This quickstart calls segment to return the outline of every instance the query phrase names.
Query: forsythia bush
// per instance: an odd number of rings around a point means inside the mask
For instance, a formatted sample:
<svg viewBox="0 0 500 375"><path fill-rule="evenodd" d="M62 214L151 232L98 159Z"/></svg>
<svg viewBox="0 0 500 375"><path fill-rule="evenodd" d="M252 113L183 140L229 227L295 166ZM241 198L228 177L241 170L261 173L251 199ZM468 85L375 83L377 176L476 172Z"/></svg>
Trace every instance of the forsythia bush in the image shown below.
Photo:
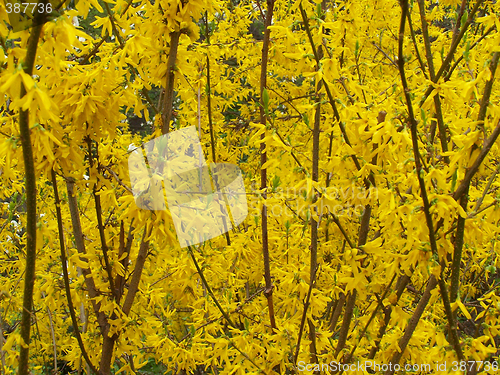
<svg viewBox="0 0 500 375"><path fill-rule="evenodd" d="M500 52L500 3L493 0L462 1L386 0L339 1L155 0L82 0L53 5L52 14L34 13L32 27L12 28L13 2L0 3L0 245L0 345L1 373L39 374L62 370L63 361L77 373L257 374L328 373L398 373L411 364L413 373L497 373L500 340L499 177L500 92L497 69ZM248 216L240 226L223 235L193 247L180 248L169 211L145 211L136 205L129 181L128 158L135 146L192 124L197 127L206 160L237 164L242 170L247 193ZM128 122L132 113L143 118L153 131L130 132Z"/></svg>

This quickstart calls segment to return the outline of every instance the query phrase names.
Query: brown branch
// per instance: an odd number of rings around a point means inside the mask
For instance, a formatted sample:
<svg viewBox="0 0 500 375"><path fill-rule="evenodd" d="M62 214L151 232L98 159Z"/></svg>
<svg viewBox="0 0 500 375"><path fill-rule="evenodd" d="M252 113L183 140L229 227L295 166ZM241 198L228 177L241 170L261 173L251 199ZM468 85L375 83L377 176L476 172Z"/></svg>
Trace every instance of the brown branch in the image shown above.
<svg viewBox="0 0 500 375"><path fill-rule="evenodd" d="M445 59L435 77L432 81L433 83L437 83L443 74L446 73L453 59L456 50L458 46L469 26L472 22L475 14L480 6L485 0L477 0L467 19L462 27L458 36L452 43L449 51ZM419 106L420 108L430 94L431 94L434 88L431 84L421 99Z"/></svg>
<svg viewBox="0 0 500 375"><path fill-rule="evenodd" d="M117 289L116 293L117 295L117 303L119 304L121 299L123 295L125 284L125 275L127 271L129 262L129 258L132 244L133 240L133 235L132 233L133 229L132 225L133 223L133 219L128 232L127 238L127 242L125 244L125 237L124 224L122 220L120 226L119 244L118 259L119 259L125 254L124 258L120 262L123 268L123 275L118 273L115 279L115 286Z"/></svg>
<svg viewBox="0 0 500 375"><path fill-rule="evenodd" d="M297 342L296 348L294 356L294 362L292 363L296 364L297 362L300 349L300 345L304 328L308 309L310 304L310 299L313 288L316 281L316 274L318 267L315 268L312 280L309 284L309 286L308 291L304 305L304 308L301 320Z"/></svg>
<svg viewBox="0 0 500 375"><path fill-rule="evenodd" d="M500 134L500 120L497 125L488 139L484 143L484 145L479 154L477 158L474 162L472 166L468 169L462 181L456 190L453 194L453 198L458 201L465 193L473 177L488 154L496 140Z"/></svg>
<svg viewBox="0 0 500 375"><path fill-rule="evenodd" d="M207 69L206 67L207 80L206 84L207 96L207 106L210 135L212 158L213 163L217 163L216 156L216 145L215 141L212 115L211 94L211 84L210 67L210 63L209 54L207 53L206 59ZM208 46L210 46L210 36L208 18L208 12L205 12L205 36Z"/></svg>
<svg viewBox="0 0 500 375"><path fill-rule="evenodd" d="M329 137L329 144L327 160L329 163L331 160L332 155L333 151L333 141L334 135L333 131L331 131ZM330 185L331 180L332 176L332 172L328 172L326 178L326 187L327 189ZM347 237L340 225L338 218L337 219L335 215L333 215L334 220L339 228L342 232L345 238L346 237ZM328 224L325 229L325 241L328 242L329 240L329 229Z"/></svg>
<svg viewBox="0 0 500 375"><path fill-rule="evenodd" d="M265 18L264 33L261 61L260 90L260 123L266 127L268 110L267 105L269 103L264 103L264 95L267 87L268 59L271 29L270 31L274 7L274 0L267 0L267 14ZM270 322L273 330L277 328L275 319L273 297L273 288L270 269L270 259L268 237L268 221L267 206L263 203L262 210L262 242L264 265L264 275L266 286L264 294L267 298ZM264 200L267 198L267 169L262 167L267 161L266 143L261 141L260 148L261 157L260 163L261 165L261 189ZM261 135L261 140L265 139L266 133Z"/></svg>
<svg viewBox="0 0 500 375"><path fill-rule="evenodd" d="M330 215L332 218L332 219L339 229L344 237L344 238L348 244L351 249L355 248L355 246L348 236L348 235L346 231L341 224L339 218L332 213L330 213Z"/></svg>
<svg viewBox="0 0 500 375"><path fill-rule="evenodd" d="M429 68L429 72L431 80L434 81L436 77L434 67L433 58L428 30L428 25L425 13L425 4L424 0L418 0L421 22L422 32L425 48L427 63ZM434 95L434 100L440 139L443 153L447 152L448 148L446 136L446 128L444 122L442 111L441 102L439 95ZM430 143L433 144L435 131L435 120L432 120ZM444 159L447 164L449 164L449 157L445 155Z"/></svg>
<svg viewBox="0 0 500 375"><path fill-rule="evenodd" d="M80 64L84 65L88 63L91 57L95 55L98 51L101 45L105 42L109 35L107 31L107 29L105 34L101 39L94 47L91 52L84 56L80 62ZM120 15L123 16L127 11L131 5L134 0L129 0L126 7L125 8L121 13ZM107 8L108 14L109 15L110 14L109 7ZM121 47L125 46L123 45L125 44L121 43ZM112 22L114 22L114 19L112 19Z"/></svg>
<svg viewBox="0 0 500 375"><path fill-rule="evenodd" d="M111 11L107 2L104 2L104 5L109 18L112 26L113 33L117 39L119 43L121 48L123 49L124 45L124 42L116 26L114 17Z"/></svg>
<svg viewBox="0 0 500 375"><path fill-rule="evenodd" d="M458 298L460 287L460 276L462 255L462 251L464 242L465 222L466 218L458 215L457 220L457 227L455 237L454 251L451 269L450 299L453 303ZM491 79L486 82L481 101L477 121L482 129L484 134L486 134L484 123L491 95L495 74L499 61L500 53L496 51L490 64ZM465 190L460 199L460 204L464 211L467 210L468 198L468 194L470 181L465 187ZM457 312L455 311L454 316L454 320L456 320ZM465 0L462 4L462 9L465 5Z"/></svg>
<svg viewBox="0 0 500 375"><path fill-rule="evenodd" d="M0 358L1 370L1 374L6 374L5 369L6 365L5 358L5 352L3 349L3 347L6 341L5 338L3 330L4 322L4 321L0 314Z"/></svg>
<svg viewBox="0 0 500 375"><path fill-rule="evenodd" d="M100 197L97 193L97 181L99 180L99 174L100 172L98 146L96 143L97 161L98 166L97 170L96 183L93 185L92 190L94 198L96 215L97 219L99 235L100 238L104 261L111 293L114 299L117 300L116 290L114 284L114 280L112 274L112 269L111 264L109 259L108 248L106 240L102 218L102 209ZM94 165L92 153L92 146L91 148L92 140L87 136L88 154L89 162L91 171Z"/></svg>
<svg viewBox="0 0 500 375"><path fill-rule="evenodd" d="M130 193L133 194L133 192L131 188L123 182L115 172L109 167L101 164L100 167L104 169L110 173L118 183L121 186Z"/></svg>
<svg viewBox="0 0 500 375"><path fill-rule="evenodd" d="M323 81L317 82L315 97L315 114L313 132L312 168L312 174L311 179L315 182L319 182L319 164L320 142L321 105L321 96L320 92ZM319 224L311 212L310 225L311 230L310 245L310 279L309 283L311 292L315 283L318 267L318 230ZM318 364L319 360L317 355L316 334L316 328L312 320L308 318L310 348L310 354L311 362ZM317 52L320 61L323 57L325 48L322 44ZM315 189L312 199L312 204L316 203L318 199L318 195ZM326 10L326 5L324 1L320 4L323 14ZM318 212L316 207L316 214L321 218L324 212ZM318 60L316 66L316 71L319 71L320 67ZM324 16L322 14L321 19L324 20ZM305 316L304 310L303 321ZM315 373L319 373L317 370Z"/></svg>
<svg viewBox="0 0 500 375"><path fill-rule="evenodd" d="M432 290L436 287L437 281L434 275L431 275L428 281L426 289L419 302L406 328L403 337L399 340L398 346L400 350L396 350L391 360L392 366L386 371L384 375L390 375L394 374L394 370L395 364L399 363L411 338L426 307L430 299Z"/></svg>
<svg viewBox="0 0 500 375"><path fill-rule="evenodd" d="M468 189L470 182L484 160L488 154L496 140L500 134L500 120L496 127L493 131L491 135L484 143L484 145L480 152L478 156L471 167L467 171L464 178L458 187L455 191L452 196L458 202ZM437 224L434 233L437 233L443 224L445 219L442 218Z"/></svg>
<svg viewBox="0 0 500 375"><path fill-rule="evenodd" d="M58 372L57 349L57 345L55 335L52 313L48 305L47 304L46 309L48 315L50 332L51 336L53 351L54 372L57 374L59 371ZM45 294L43 291L41 296L45 298Z"/></svg>
<svg viewBox="0 0 500 375"><path fill-rule="evenodd" d="M464 58L463 54L459 56L454 64L450 69L444 79L446 82L450 79L453 72L459 64ZM475 42L469 47L469 51L476 47L482 40L494 30L497 28L493 26L492 26Z"/></svg>
<svg viewBox="0 0 500 375"><path fill-rule="evenodd" d="M397 64L383 49L374 42L371 42L371 44L389 60L392 64L393 65L397 68Z"/></svg>
<svg viewBox="0 0 500 375"><path fill-rule="evenodd" d="M489 178L481 196L477 201L475 206L473 210L468 216L468 217L472 217L481 211L479 211L484 199L489 191L489 190L497 175L500 171L500 162L497 166L497 167L490 177Z"/></svg>
<svg viewBox="0 0 500 375"><path fill-rule="evenodd" d="M167 74L166 85L164 93L164 101L160 105L160 110L162 114L162 134L167 134L170 129L170 122L172 118L173 110L174 91L175 79L175 65L181 32L179 31L175 31L170 33L170 47L168 59L167 64Z"/></svg>
<svg viewBox="0 0 500 375"><path fill-rule="evenodd" d="M357 295L357 290L353 289L348 295L347 301L344 314L344 318L340 329L339 336L335 353L335 358L342 351L346 343L350 325L354 314L354 309L356 301ZM358 248L360 248L366 244L368 236L370 219L371 215L371 205L366 205L361 221L358 239Z"/></svg>
<svg viewBox="0 0 500 375"><path fill-rule="evenodd" d="M398 66L408 110L411 129L412 144L414 156L416 172L420 187L424 213L428 229L431 248L433 254L439 257L438 252L432 217L430 211L430 205L423 176L423 171L419 149L418 141L417 124L414 114L411 100L410 91L406 78L404 67L404 52L403 47L406 18L406 14L408 11L408 0L402 0L400 4L402 10L398 46L399 53L398 60ZM443 302L448 321L451 343L460 361L464 359L459 340L451 308L446 285L442 277L438 281ZM441 275L443 271L443 266L441 263Z"/></svg>
<svg viewBox="0 0 500 375"><path fill-rule="evenodd" d="M37 232L37 206L36 171L34 161L32 143L31 141L29 120L30 116L29 107L26 111L21 108L19 112L19 129L23 155L25 178L26 200L26 242L25 281L24 286L20 334L21 340L18 367L18 375L28 375L29 371L29 356L30 335L33 306L33 300L34 286L36 274ZM24 60L24 73L30 77L32 76L36 58L38 42L40 37L43 24L46 20L46 13L36 13L34 20L34 24L26 48L26 56ZM27 88L21 82L20 93L20 98L24 98L27 94ZM47 0L43 0L42 4L47 4Z"/></svg>
<svg viewBox="0 0 500 375"><path fill-rule="evenodd" d="M460 8L457 16L455 25L453 29L453 33L452 44L459 36L459 32L461 20L463 15L464 15L465 9L467 5L467 0L462 0Z"/></svg>
<svg viewBox="0 0 500 375"><path fill-rule="evenodd" d="M149 248L149 237L152 231L152 227L148 230L147 225L144 230L143 237L141 243L139 247L139 251L136 259L136 263L133 272L130 282L127 294L124 301L122 308L123 313L128 316L132 307L135 296L139 288L139 285L142 273L147 256Z"/></svg>
<svg viewBox="0 0 500 375"><path fill-rule="evenodd" d="M420 53L416 39L415 33L414 31L410 12L408 12L407 16L408 20L408 24L410 29L410 34L419 63L421 69L423 73L425 78L428 79L428 78L424 63L421 57ZM395 64L395 65L397 69L397 64ZM426 40L425 37L424 35L424 40Z"/></svg>
<svg viewBox="0 0 500 375"><path fill-rule="evenodd" d="M135 266L130 283L127 294L122 307L122 313L127 316L128 316L132 307L134 299L137 293L145 262L149 248L149 240L147 240L152 230L148 231L147 226L146 226L137 257ZM111 363L116 342L119 337L119 333L116 333L110 336L107 332L103 337L102 352L102 357L101 355L99 374L102 375L107 375L111 374ZM110 319L117 319L118 317L114 311Z"/></svg>
<svg viewBox="0 0 500 375"><path fill-rule="evenodd" d="M454 302L457 300L460 288L460 274L461 268L462 252L464 241L465 226L465 222L466 218L458 215L457 222L457 228L455 234L455 238L453 258L451 268L450 297L450 301ZM467 209L468 197L468 192L467 190L460 200L460 206L465 210ZM456 321L456 310L454 316Z"/></svg>
<svg viewBox="0 0 500 375"><path fill-rule="evenodd" d="M69 275L67 267L67 262L62 215L61 210L61 203L58 191L56 174L52 168L51 173L52 184L54 193L59 239L60 253L64 284L68 306L73 328L73 332L76 338L82 354L87 364L94 374L98 374L97 370L91 361L85 348L80 332L71 295L71 289L69 281Z"/></svg>
<svg viewBox="0 0 500 375"><path fill-rule="evenodd" d="M208 293L212 298L212 299L223 316L230 326L234 328L238 328L237 327L233 322L227 313L222 307L219 302L208 283L205 277L203 272L198 263L194 254L192 246L188 246L189 253L191 257L201 279L203 284L205 287Z"/></svg>
<svg viewBox="0 0 500 375"><path fill-rule="evenodd" d="M207 99L207 106L208 118L210 134L210 139L212 155L212 160L215 164L217 160L216 155L216 145L215 141L212 115L211 94L210 60L207 52L206 59L206 69L207 81L206 85ZM225 216L222 219L224 229L224 233L226 240L227 245L230 246L231 245L231 241L227 224ZM208 12L205 12L205 37L208 45L210 45L209 32L208 16ZM216 192L220 190L217 176L215 176L214 181ZM200 125L200 137L201 135L201 111L199 106L198 109L199 113ZM223 196L227 207L228 205L226 197L227 196ZM200 105L200 99L198 102L198 106ZM199 97L200 94L198 89Z"/></svg>
<svg viewBox="0 0 500 375"><path fill-rule="evenodd" d="M480 103L480 107L478 115L478 121L480 126L483 130L483 133L486 134L484 127L484 122L489 104L493 86L495 78L495 74L499 63L500 52L495 52L491 61L489 68L491 73L491 77L486 83L484 89L482 98Z"/></svg>
<svg viewBox="0 0 500 375"><path fill-rule="evenodd" d="M347 341L347 337L349 333L349 330L353 315L354 315L354 311L357 295L357 291L358 290L354 289L348 293L347 302L345 307L344 316L341 327L339 333L339 338L337 342L337 346L335 352L335 358L338 358L339 353L343 350ZM342 361L342 359L339 360Z"/></svg>
<svg viewBox="0 0 500 375"><path fill-rule="evenodd" d="M73 229L75 245L82 261L87 262L83 231L82 230L77 200L74 194L74 180L70 178L66 178L66 183L68 195L68 202ZM83 274L86 286L102 336L106 333L109 326L107 319L104 313L100 311L100 307L101 303L96 303L96 298L101 294L98 290L95 285L94 279L88 266L81 269Z"/></svg>
<svg viewBox="0 0 500 375"><path fill-rule="evenodd" d="M386 297L388 292L389 292L390 288L396 277L396 274L394 274L391 280L385 289L383 295L378 298L378 302L369 319L358 338L358 343L353 347L346 360L346 362L347 362L351 361L358 346L365 335L368 329L368 328L374 319L379 309L379 308L383 306L383 302ZM341 371L341 375L342 373L344 371Z"/></svg>
<svg viewBox="0 0 500 375"><path fill-rule="evenodd" d="M145 98L148 103L152 109L155 115L159 114L159 110L158 109L153 102L150 96L149 97L148 89L147 91L146 87L143 87L141 91L142 94Z"/></svg>
<svg viewBox="0 0 500 375"><path fill-rule="evenodd" d="M387 306L384 310L384 321L379 330L377 338L375 341L375 344L369 352L368 359L373 359L380 348L380 343L382 339L385 334L391 318L392 310L392 306ZM396 285L396 300L393 305L396 306L398 303L407 285L410 281L410 277L405 274L398 278Z"/></svg>
<svg viewBox="0 0 500 375"><path fill-rule="evenodd" d="M331 333L334 333L337 324L343 308L345 302L346 296L344 293L341 293L338 300L336 301L334 310L333 310L331 318L329 324L329 329Z"/></svg>
<svg viewBox="0 0 500 375"><path fill-rule="evenodd" d="M341 120L339 112L336 105L328 83L323 77L322 79L322 83L328 96L329 102L333 110L335 118L338 124L345 142L352 147L351 143L347 134L344 124ZM317 50L315 46L310 28L307 14L304 9L301 2L299 6L303 22L313 53L315 59L317 64L320 65L320 59ZM376 186L373 174L370 174L368 179L364 178L364 182L366 189L369 189L370 185L374 187ZM358 171L361 170L361 166L356 156L357 155L350 155Z"/></svg>

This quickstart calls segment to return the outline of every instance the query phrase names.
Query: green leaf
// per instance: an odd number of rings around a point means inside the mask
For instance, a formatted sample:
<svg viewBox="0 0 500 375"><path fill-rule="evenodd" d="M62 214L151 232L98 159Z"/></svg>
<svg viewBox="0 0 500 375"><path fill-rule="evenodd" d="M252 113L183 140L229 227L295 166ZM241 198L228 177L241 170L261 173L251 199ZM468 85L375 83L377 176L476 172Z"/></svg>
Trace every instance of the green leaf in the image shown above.
<svg viewBox="0 0 500 375"><path fill-rule="evenodd" d="M461 27L465 27L464 26L467 20L468 16L468 12L466 10L462 16L461 21Z"/></svg>
<svg viewBox="0 0 500 375"><path fill-rule="evenodd" d="M269 96L268 92L266 88L264 88L262 96L262 100L264 108L264 112L265 110L266 114L268 114L269 100Z"/></svg>
<svg viewBox="0 0 500 375"><path fill-rule="evenodd" d="M457 170L455 170L455 172L453 174L452 178L452 182L451 191L454 191L455 189L456 184L457 180Z"/></svg>

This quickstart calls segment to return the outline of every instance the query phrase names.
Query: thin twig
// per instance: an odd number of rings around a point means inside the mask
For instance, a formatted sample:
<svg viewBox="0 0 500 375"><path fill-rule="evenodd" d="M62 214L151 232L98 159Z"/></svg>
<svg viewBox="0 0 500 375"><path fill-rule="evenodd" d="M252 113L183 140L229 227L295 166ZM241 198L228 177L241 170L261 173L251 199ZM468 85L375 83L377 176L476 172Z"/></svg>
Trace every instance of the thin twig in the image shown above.
<svg viewBox="0 0 500 375"><path fill-rule="evenodd" d="M209 294L219 310L230 326L234 328L238 327L233 323L231 319L227 313L222 307L219 302L208 283L205 277L203 272L198 263L194 254L192 246L188 246L189 252L190 255L201 279L203 284L204 284Z"/></svg>
<svg viewBox="0 0 500 375"><path fill-rule="evenodd" d="M298 364L297 363L299 353L300 349L300 345L307 315L307 311L309 307L310 303L310 299L312 292L314 286L316 281L316 273L319 267L320 266L316 266L315 270L314 268L313 278L309 284L308 292L306 298L304 305L304 308L301 320L297 342L296 346L296 350L294 356L294 365Z"/></svg>
<svg viewBox="0 0 500 375"><path fill-rule="evenodd" d="M444 81L448 81L451 77L452 74L461 61L465 58L463 54L459 56L454 64L450 69L444 79ZM494 30L496 29L496 26L492 26L486 31L485 31L483 35L469 47L469 51L476 47L482 40Z"/></svg>
<svg viewBox="0 0 500 375"><path fill-rule="evenodd" d="M51 335L53 350L54 371L57 375L58 371L58 367L57 362L58 364L57 357L57 345L55 335L53 320L52 313L49 307L50 306L46 306L49 322L49 326ZM45 299L45 293L42 292L42 295Z"/></svg>

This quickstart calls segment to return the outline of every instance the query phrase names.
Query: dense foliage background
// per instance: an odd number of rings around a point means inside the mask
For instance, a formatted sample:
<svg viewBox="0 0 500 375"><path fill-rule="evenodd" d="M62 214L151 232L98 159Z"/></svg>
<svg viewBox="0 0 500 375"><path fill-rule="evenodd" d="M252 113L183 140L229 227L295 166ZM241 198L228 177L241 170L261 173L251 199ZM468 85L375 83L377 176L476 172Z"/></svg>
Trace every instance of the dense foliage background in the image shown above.
<svg viewBox="0 0 500 375"><path fill-rule="evenodd" d="M497 68L500 52L500 4L494 0L460 1L388 0L334 1L160 0L81 0L56 6L52 15L38 14L33 27L15 32L10 25L7 2L0 4L0 294L0 356L2 373L45 374L58 372L152 374L336 373L332 363L356 364L371 360L383 365L376 373L394 374L397 364L446 364L449 373L496 373L500 341L499 178L500 93ZM169 212L139 210L131 193L127 160L133 146L193 124L198 128L206 160L238 164L244 175L250 212L243 225L197 247L180 248ZM432 373L416 368L414 373Z"/></svg>

